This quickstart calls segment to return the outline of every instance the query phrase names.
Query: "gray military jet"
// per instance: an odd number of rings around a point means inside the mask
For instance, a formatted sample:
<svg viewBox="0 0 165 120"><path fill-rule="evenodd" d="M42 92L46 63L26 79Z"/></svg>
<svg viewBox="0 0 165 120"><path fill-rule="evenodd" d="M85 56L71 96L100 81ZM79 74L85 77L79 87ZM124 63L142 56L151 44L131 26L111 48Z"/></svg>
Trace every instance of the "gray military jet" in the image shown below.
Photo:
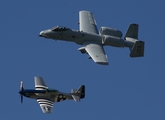
<svg viewBox="0 0 165 120"><path fill-rule="evenodd" d="M35 90L33 89L24 89L23 84L23 82L21 82L19 94L21 95L21 102L23 102L23 96L34 99L36 99L40 106L44 114L45 113L51 113L53 108L53 103L56 102L61 102L61 101L73 99L74 101L79 102L80 100L81 99L85 97L85 87L83 84L79 89L75 90L77 89L73 89L72 88L71 93L67 93L59 92L58 90L52 89L48 89L48 88L43 79L44 78L38 77L34 77L35 86Z"/></svg>
<svg viewBox="0 0 165 120"><path fill-rule="evenodd" d="M102 27L100 28L100 32L98 32L95 19L94 18L92 13L88 11L80 11L79 14L79 26L80 26L79 30L73 30L69 28L63 27L58 27L58 26L51 29L45 30L40 32L39 36L56 40L61 40L65 41L74 42L83 46L78 49L81 53L85 53L89 54L89 58L92 58L96 63L104 65L108 65L108 59L106 54L105 53L103 46L109 46L118 47L122 48L127 47L130 49L130 57L143 57L144 55L144 42L139 40L138 37L138 24L130 24L130 25L123 39L122 36L122 32L118 30L112 28L106 27Z"/></svg>

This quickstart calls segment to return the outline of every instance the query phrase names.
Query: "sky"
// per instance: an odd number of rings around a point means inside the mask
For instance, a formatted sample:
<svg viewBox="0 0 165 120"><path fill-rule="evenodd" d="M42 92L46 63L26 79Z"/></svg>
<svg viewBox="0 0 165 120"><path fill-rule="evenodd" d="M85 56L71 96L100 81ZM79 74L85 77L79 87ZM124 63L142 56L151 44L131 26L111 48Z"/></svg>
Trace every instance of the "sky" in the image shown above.
<svg viewBox="0 0 165 120"><path fill-rule="evenodd" d="M103 0L99 1L79 0L71 0L67 1L63 0L51 0L47 1L43 0L38 1L6 0L0 0L0 12L1 16L0 29L0 78L1 100L0 119L10 120L13 119L20 119L29 120L33 119L48 120L54 119L65 120L74 120L72 119L85 120L91 119L98 120L102 119L107 120L165 120L165 58L164 49L165 41L164 37L165 27L165 1L161 0L157 1L151 0L140 1L136 0ZM80 20L78 14L80 10L87 10L93 12L94 16L96 20L98 29L103 26L119 29L124 35L130 23L135 23L139 24L139 39L145 42L145 48L144 57L136 58L130 58L129 56L130 52L128 48L117 48L109 46L104 47L105 51L108 56L109 64L108 66L99 65L88 59L88 55L81 54L77 49L81 46L71 42L66 42L58 40L56 41L49 39L42 38L38 36L40 31L51 28L57 25L65 26L77 30L79 29L77 22ZM34 89L34 76L42 76L49 88L57 89L62 92L70 92L72 88L77 88L82 85L86 85L86 97L79 102L74 102L73 100L56 103L55 102L52 114L43 114L36 100L25 98L21 105L19 91L20 81L23 81L25 89Z"/></svg>

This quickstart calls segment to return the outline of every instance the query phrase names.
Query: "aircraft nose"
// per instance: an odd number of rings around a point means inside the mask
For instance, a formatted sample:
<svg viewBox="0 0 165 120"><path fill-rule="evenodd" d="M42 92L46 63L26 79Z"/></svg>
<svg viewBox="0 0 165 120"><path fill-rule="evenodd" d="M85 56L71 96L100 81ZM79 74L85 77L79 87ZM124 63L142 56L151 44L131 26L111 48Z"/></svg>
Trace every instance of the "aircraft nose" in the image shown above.
<svg viewBox="0 0 165 120"><path fill-rule="evenodd" d="M23 92L21 91L19 91L19 94L23 94Z"/></svg>
<svg viewBox="0 0 165 120"><path fill-rule="evenodd" d="M47 36L47 31L41 31L39 34L40 38L41 37L49 38L48 34Z"/></svg>
<svg viewBox="0 0 165 120"><path fill-rule="evenodd" d="M42 30L39 34L40 37L44 37L44 32Z"/></svg>

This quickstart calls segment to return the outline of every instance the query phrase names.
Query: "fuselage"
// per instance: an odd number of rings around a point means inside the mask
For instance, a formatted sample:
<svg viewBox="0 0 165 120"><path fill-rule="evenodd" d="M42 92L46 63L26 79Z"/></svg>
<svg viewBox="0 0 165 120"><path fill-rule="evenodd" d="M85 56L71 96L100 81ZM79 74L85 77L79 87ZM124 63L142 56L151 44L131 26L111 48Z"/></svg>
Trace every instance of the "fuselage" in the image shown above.
<svg viewBox="0 0 165 120"><path fill-rule="evenodd" d="M104 46L109 45L109 46L120 47L130 47L135 43L126 41L123 39L118 37L107 35L103 35L91 33L84 32L82 31L74 30L67 28L63 27L65 28L60 28L56 27L56 28L46 30L42 31L41 31L39 35L42 37L43 37L56 40L61 40L70 42L74 42L80 45L82 45L86 42L92 42L100 44Z"/></svg>
<svg viewBox="0 0 165 120"><path fill-rule="evenodd" d="M78 44L83 45L84 42L87 41L93 41L93 40L101 43L102 36L95 34L91 34L75 30L67 29L69 30L63 31L53 31L50 29L46 30L40 32L40 36L47 38L53 39L56 40L61 40L70 42L74 42Z"/></svg>
<svg viewBox="0 0 165 120"><path fill-rule="evenodd" d="M49 90L51 89L43 90L37 90L31 89L28 89L24 90L19 92L19 93L24 96L29 98L36 99L40 99L41 98L54 100L54 102L58 102L58 98L60 94L62 94L57 90ZM61 93L63 94L68 94L66 93Z"/></svg>

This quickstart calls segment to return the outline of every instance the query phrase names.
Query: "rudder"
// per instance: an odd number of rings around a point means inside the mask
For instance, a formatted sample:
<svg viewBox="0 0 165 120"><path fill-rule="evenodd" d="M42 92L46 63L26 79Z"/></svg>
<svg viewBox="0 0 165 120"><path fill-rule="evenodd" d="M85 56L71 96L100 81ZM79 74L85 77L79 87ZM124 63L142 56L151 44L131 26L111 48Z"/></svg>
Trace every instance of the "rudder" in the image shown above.
<svg viewBox="0 0 165 120"><path fill-rule="evenodd" d="M81 94L80 97L80 98L84 98L85 96L85 86L83 85L77 90L78 91L76 92Z"/></svg>

